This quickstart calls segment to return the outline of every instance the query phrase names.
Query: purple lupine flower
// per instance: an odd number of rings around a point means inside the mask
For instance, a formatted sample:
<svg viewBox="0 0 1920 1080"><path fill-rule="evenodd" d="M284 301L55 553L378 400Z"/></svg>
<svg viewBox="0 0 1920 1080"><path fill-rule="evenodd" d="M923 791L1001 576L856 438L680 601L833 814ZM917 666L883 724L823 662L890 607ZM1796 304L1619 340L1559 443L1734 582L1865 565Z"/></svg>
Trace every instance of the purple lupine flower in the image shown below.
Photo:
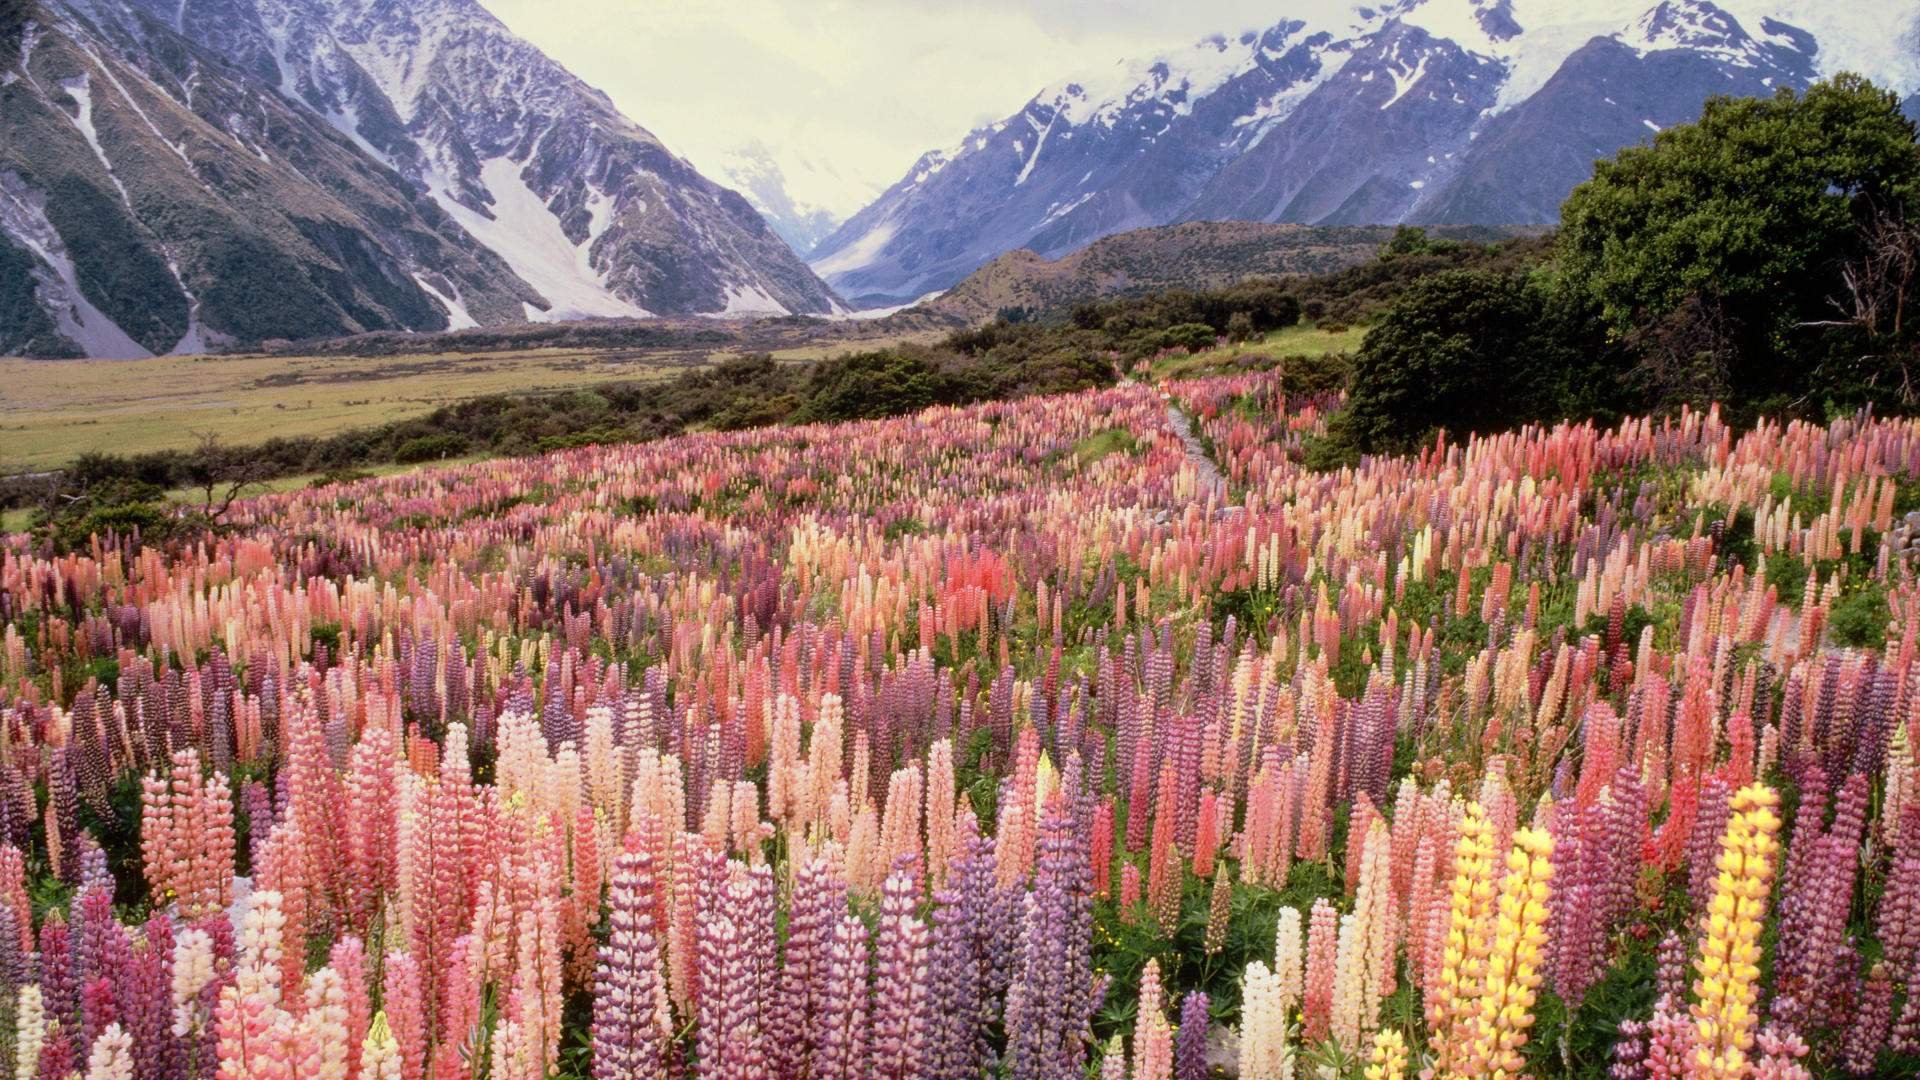
<svg viewBox="0 0 1920 1080"><path fill-rule="evenodd" d="M981 1074L984 1056L981 1051L981 1017L990 1006L985 1000L981 963L976 950L976 931L970 920L971 911L959 889L949 887L936 894L929 962L928 991L929 1019L926 1080L968 1080Z"/></svg>
<svg viewBox="0 0 1920 1080"><path fill-rule="evenodd" d="M1647 1075L1645 1065L1648 1048L1648 1025L1645 1021L1629 1018L1619 1024L1619 1037L1614 1043L1610 1052L1610 1063L1607 1073L1609 1080L1642 1080Z"/></svg>
<svg viewBox="0 0 1920 1080"><path fill-rule="evenodd" d="M818 1041L813 1054L811 1075L818 1080L857 1080L868 1075L870 953L866 928L856 916L845 912L835 919L820 985L822 999L815 1015Z"/></svg>
<svg viewBox="0 0 1920 1080"><path fill-rule="evenodd" d="M1843 1066L1852 1074L1862 1076L1872 1075L1880 1052L1885 1043L1893 1007L1894 984L1884 965L1876 963L1862 981L1853 1016L1843 1036L1841 1054Z"/></svg>
<svg viewBox="0 0 1920 1080"><path fill-rule="evenodd" d="M1658 998L1673 1001L1684 1001L1689 986L1690 945L1678 931L1670 930L1663 936L1656 953L1656 990Z"/></svg>
<svg viewBox="0 0 1920 1080"><path fill-rule="evenodd" d="M1852 904L1869 791L1866 775L1855 773L1849 776L1835 801L1832 826L1810 841L1814 846L1791 908L1783 901L1776 959L1776 992L1782 996L1773 1013L1778 1020L1805 1032L1824 1028L1836 1019L1835 1008L1852 976L1854 948L1847 940L1847 920Z"/></svg>
<svg viewBox="0 0 1920 1080"><path fill-rule="evenodd" d="M697 925L698 956L703 972L702 992L697 1003L699 1066L700 1076L744 1080L764 1075L767 1065L760 1021L771 970L771 919L759 923L763 915L759 892L771 897L771 870L764 865L750 869L736 862L729 866L727 880L717 890L717 903L701 910Z"/></svg>
<svg viewBox="0 0 1920 1080"><path fill-rule="evenodd" d="M1097 992L1090 966L1091 938L1090 870L1081 834L1064 808L1055 807L1042 819L1033 887L1025 897L1020 948L1006 1003L1009 1074L1016 1080L1066 1080L1083 1074Z"/></svg>
<svg viewBox="0 0 1920 1080"><path fill-rule="evenodd" d="M928 1057L928 929L915 915L915 876L908 866L897 866L884 882L877 948L872 1031L872 1075L899 1080L913 1080L922 1074Z"/></svg>
<svg viewBox="0 0 1920 1080"><path fill-rule="evenodd" d="M816 992L822 984L834 921L845 909L846 888L828 859L817 855L796 869L789 912L784 961L779 974L778 991L770 1002L766 1025L771 1072L777 1077L794 1078L807 1076L810 1042L813 1037L812 1017L819 1007Z"/></svg>
<svg viewBox="0 0 1920 1080"><path fill-rule="evenodd" d="M654 926L655 857L647 845L638 845L618 856L609 889L609 940L599 952L595 976L592 1028L594 1077L605 1079L653 1074L661 1068L670 1031L670 1013L660 969L659 929Z"/></svg>
<svg viewBox="0 0 1920 1080"><path fill-rule="evenodd" d="M1199 991L1191 991L1183 1000L1174 1050L1174 1080L1206 1080L1208 1074L1207 1043L1210 1021L1208 995Z"/></svg>
<svg viewBox="0 0 1920 1080"><path fill-rule="evenodd" d="M39 937L40 955L40 978L47 1019L69 1030L76 1028L79 1020L79 989L73 966L72 945L68 925L57 913L49 916L42 925Z"/></svg>
<svg viewBox="0 0 1920 1080"><path fill-rule="evenodd" d="M1689 836L1686 858L1688 866L1688 892L1695 912L1706 912L1718 875L1717 858L1730 816L1730 788L1724 780L1716 776L1710 778L1702 785L1693 829Z"/></svg>
<svg viewBox="0 0 1920 1080"><path fill-rule="evenodd" d="M133 1040L135 1073L138 1080L179 1080L186 1075L181 1043L173 1036L171 986L174 937L170 920L163 914L152 917L145 925L143 944L131 952L121 988L120 1016L122 1025Z"/></svg>

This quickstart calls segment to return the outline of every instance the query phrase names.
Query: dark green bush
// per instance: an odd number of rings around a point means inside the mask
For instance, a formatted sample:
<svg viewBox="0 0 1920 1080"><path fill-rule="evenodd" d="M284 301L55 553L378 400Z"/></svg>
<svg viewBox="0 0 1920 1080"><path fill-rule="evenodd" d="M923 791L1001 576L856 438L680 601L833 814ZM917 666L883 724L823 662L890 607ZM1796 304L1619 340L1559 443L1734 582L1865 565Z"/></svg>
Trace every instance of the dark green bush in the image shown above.
<svg viewBox="0 0 1920 1080"><path fill-rule="evenodd" d="M462 436L451 434L438 434L416 437L398 446L394 454L394 461L404 464L419 463L459 456L467 452L467 442Z"/></svg>

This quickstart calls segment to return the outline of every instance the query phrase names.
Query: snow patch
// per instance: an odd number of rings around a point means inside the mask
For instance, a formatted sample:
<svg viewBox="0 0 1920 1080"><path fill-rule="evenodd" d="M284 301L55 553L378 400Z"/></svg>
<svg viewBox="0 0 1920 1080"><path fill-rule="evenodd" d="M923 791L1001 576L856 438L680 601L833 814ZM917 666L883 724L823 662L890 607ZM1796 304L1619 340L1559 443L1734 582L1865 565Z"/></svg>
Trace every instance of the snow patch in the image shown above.
<svg viewBox="0 0 1920 1080"><path fill-rule="evenodd" d="M1073 199L1063 202L1057 202L1049 206L1047 213L1036 228L1042 228L1072 212L1093 198L1099 192L1086 192Z"/></svg>
<svg viewBox="0 0 1920 1080"><path fill-rule="evenodd" d="M470 234L501 257L515 273L553 305L550 311L528 316L536 322L588 317L645 317L651 313L613 294L590 262L591 240L577 245L566 236L559 219L542 199L525 183L519 164L503 156L483 162L480 180L492 197L491 218L466 206L455 198L443 176L428 184L433 198Z"/></svg>
<svg viewBox="0 0 1920 1080"><path fill-rule="evenodd" d="M725 306L720 314L727 316L773 315L782 316L791 314L790 310L758 285L737 286L733 284L727 288Z"/></svg>
<svg viewBox="0 0 1920 1080"><path fill-rule="evenodd" d="M69 118L81 133L111 181L119 193L123 203L131 210L132 206L129 194L115 172L112 164L102 146L93 119L93 105L90 87L90 78L86 73L77 77L61 80L60 87L77 105L77 115Z"/></svg>
<svg viewBox="0 0 1920 1080"><path fill-rule="evenodd" d="M150 357L154 354L136 342L87 298L79 285L76 268L60 236L45 216L44 199L31 191L14 174L0 174L0 230L37 256L52 271L50 275L36 268L40 296L50 309L59 332L93 359L133 359Z"/></svg>
<svg viewBox="0 0 1920 1080"><path fill-rule="evenodd" d="M1235 127L1252 127L1254 135L1247 145L1249 150L1259 144L1271 130L1287 117L1315 90L1342 70L1352 56L1352 50L1343 43L1337 43L1318 53L1319 71L1311 78L1303 80L1274 93L1260 103L1253 112L1234 121Z"/></svg>
<svg viewBox="0 0 1920 1080"><path fill-rule="evenodd" d="M159 142L169 148L187 167L188 171L198 178L198 173L183 147L174 143L166 137L117 76L114 71L91 45L81 43L83 49L123 100ZM156 94L166 96L164 92L155 87Z"/></svg>
<svg viewBox="0 0 1920 1080"><path fill-rule="evenodd" d="M1023 186L1029 177L1035 166L1050 134L1061 113L1056 111L1050 117L1045 128L1041 129L1032 151L1013 186L1017 187Z"/></svg>
<svg viewBox="0 0 1920 1080"><path fill-rule="evenodd" d="M449 320L447 330L458 330L476 328L480 325L472 316L460 298L457 287L452 286L454 293L451 297L443 294L419 273L415 272L412 276L418 286L445 309Z"/></svg>
<svg viewBox="0 0 1920 1080"><path fill-rule="evenodd" d="M1423 53L1410 71L1398 66L1388 67L1388 75L1393 78L1395 89L1393 95L1379 107L1381 111L1385 111L1412 90L1424 77L1432 53Z"/></svg>
<svg viewBox="0 0 1920 1080"><path fill-rule="evenodd" d="M846 273L869 265L879 258L897 230L897 225L890 220L874 225L855 242L824 258L810 264L812 270L818 275L824 277Z"/></svg>

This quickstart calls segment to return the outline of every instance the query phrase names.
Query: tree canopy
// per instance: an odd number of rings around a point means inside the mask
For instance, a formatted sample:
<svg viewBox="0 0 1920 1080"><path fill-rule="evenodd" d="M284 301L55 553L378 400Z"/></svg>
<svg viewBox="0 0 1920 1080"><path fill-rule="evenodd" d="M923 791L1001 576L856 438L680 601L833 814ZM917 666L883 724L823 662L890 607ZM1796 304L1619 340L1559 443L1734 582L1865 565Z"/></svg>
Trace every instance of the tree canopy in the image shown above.
<svg viewBox="0 0 1920 1080"><path fill-rule="evenodd" d="M1808 394L1813 361L1809 328L1833 318L1844 267L1863 252L1864 226L1877 216L1904 216L1920 191L1920 161L1914 124L1901 114L1897 97L1854 75L1841 75L1799 93L1783 88L1771 99L1710 98L1698 123L1677 125L1596 165L1594 177L1574 190L1564 204L1557 256L1565 286L1593 301L1612 333L1636 340L1656 397L1692 386L1710 397L1734 396L1761 406L1787 404Z"/></svg>

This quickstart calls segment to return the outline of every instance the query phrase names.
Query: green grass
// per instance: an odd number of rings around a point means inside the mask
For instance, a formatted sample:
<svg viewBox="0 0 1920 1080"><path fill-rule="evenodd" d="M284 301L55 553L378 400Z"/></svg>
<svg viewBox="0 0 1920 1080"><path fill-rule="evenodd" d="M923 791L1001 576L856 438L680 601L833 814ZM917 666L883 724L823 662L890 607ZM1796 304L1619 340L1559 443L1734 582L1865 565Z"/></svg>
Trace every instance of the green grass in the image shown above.
<svg viewBox="0 0 1920 1080"><path fill-rule="evenodd" d="M1368 328L1361 326L1341 326L1330 328L1301 324L1247 342L1231 344L1196 354L1164 358L1154 364L1153 375L1159 379L1183 379L1252 368L1266 369L1284 357L1302 356L1313 357L1358 350Z"/></svg>
<svg viewBox="0 0 1920 1080"><path fill-rule="evenodd" d="M1085 437L1076 443L1073 452L1078 463L1083 468L1117 452L1133 453L1137 450L1138 442L1132 432L1124 428L1110 428Z"/></svg>

